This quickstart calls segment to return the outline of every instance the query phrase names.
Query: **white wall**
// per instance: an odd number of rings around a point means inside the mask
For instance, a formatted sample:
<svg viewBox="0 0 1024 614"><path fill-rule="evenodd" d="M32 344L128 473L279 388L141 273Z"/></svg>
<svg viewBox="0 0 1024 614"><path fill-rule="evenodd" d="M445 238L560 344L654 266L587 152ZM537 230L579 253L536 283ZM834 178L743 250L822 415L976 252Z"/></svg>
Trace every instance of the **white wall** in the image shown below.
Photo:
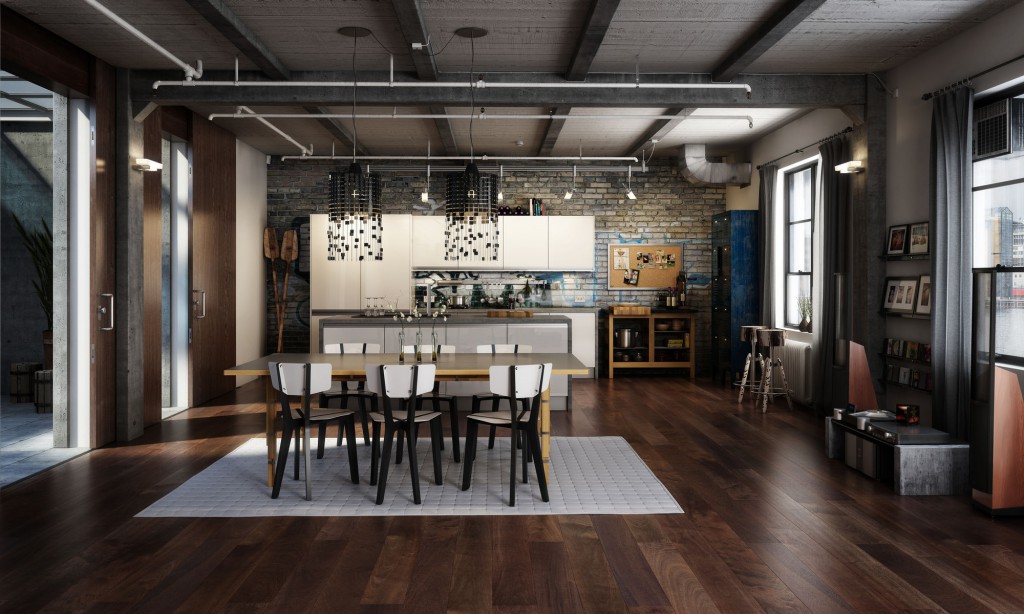
<svg viewBox="0 0 1024 614"><path fill-rule="evenodd" d="M882 76L890 90L899 90L899 96L888 101L887 174L887 199L888 225L914 222L929 219L929 168L932 101L921 101L922 94L936 90L995 66L1024 53L1024 3L1020 3L991 19L912 59ZM1024 61L1018 61L973 81L977 95L998 85L1024 76Z"/></svg>
<svg viewBox="0 0 1024 614"><path fill-rule="evenodd" d="M263 252L263 231L267 224L267 167L265 154L240 141L236 142L236 364L255 359L264 354L266 336L265 323L266 312L265 285L266 267ZM255 377L236 377L236 386L252 381Z"/></svg>
<svg viewBox="0 0 1024 614"><path fill-rule="evenodd" d="M727 210L743 209L756 210L758 206L758 195L760 187L760 179L756 166L838 132L852 123L846 115L837 109L819 109L809 113L764 136L751 146L751 162L755 169L752 174L750 185L742 188L731 186L726 188ZM802 153L786 157L778 163L780 168L792 165L815 156L818 152L817 147L812 147Z"/></svg>

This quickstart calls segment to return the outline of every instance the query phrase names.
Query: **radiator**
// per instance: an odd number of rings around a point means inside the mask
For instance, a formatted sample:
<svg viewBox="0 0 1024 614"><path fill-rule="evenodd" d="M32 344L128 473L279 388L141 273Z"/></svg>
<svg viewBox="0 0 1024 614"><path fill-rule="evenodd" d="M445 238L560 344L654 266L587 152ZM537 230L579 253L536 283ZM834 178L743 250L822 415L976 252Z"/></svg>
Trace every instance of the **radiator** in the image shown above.
<svg viewBox="0 0 1024 614"><path fill-rule="evenodd" d="M812 400L812 384L813 378L812 373L811 344L787 339L783 349L782 358L791 394L793 400L805 404L810 404Z"/></svg>

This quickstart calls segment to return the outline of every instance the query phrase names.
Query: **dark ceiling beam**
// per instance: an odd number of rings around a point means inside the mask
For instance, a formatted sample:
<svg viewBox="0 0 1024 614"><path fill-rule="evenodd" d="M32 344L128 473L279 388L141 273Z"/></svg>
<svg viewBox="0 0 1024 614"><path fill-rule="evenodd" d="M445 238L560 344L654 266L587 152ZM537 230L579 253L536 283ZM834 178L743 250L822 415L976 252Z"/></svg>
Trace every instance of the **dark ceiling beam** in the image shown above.
<svg viewBox="0 0 1024 614"><path fill-rule="evenodd" d="M264 73L273 80L290 80L290 72L276 56L248 26L221 0L185 0L189 5L226 38Z"/></svg>
<svg viewBox="0 0 1024 614"><path fill-rule="evenodd" d="M632 146L625 155L639 157L642 152L653 138L660 141L696 110L695 108L674 108L669 110L665 113L666 119L656 120L645 134L634 142Z"/></svg>
<svg viewBox="0 0 1024 614"><path fill-rule="evenodd" d="M757 30L730 52L729 56L711 72L713 81L730 81L738 75L812 13L824 4L826 0L790 0L770 16Z"/></svg>
<svg viewBox="0 0 1024 614"><path fill-rule="evenodd" d="M549 124L543 140L537 154L539 156L550 156L556 143L562 129L567 119L562 119L554 118L549 120ZM567 106L560 106L552 109L552 114L557 115L568 115L571 111L571 107Z"/></svg>
<svg viewBox="0 0 1024 614"><path fill-rule="evenodd" d="M513 88L485 87L474 92L476 106L539 107L547 108L565 106L655 108L712 107L731 108L782 107L839 107L864 104L865 97L863 75L743 75L742 82L753 88L750 97L741 89L688 89L654 88L639 91L633 88L604 89L560 87L532 88L528 86ZM205 87L202 82L219 81L233 82L234 74L210 72L192 85L165 85L154 91L152 87L154 80L169 78L164 72L133 71L133 94L136 101L170 105L212 104L236 106L334 106L339 104L338 86L324 85L292 87L215 85ZM450 85L439 87L360 87L359 104L403 107L444 106L471 106L470 92L458 75L453 75ZM488 82L566 83L559 75L521 73L488 73ZM292 72L293 81L346 82L351 80L351 73L306 73ZM630 83L635 77L631 74L594 74L587 81ZM659 82L699 82L694 75L659 75ZM361 81L388 81L387 73L379 75L361 74ZM240 78L245 81L260 80L251 73ZM170 79L180 83L180 73Z"/></svg>
<svg viewBox="0 0 1024 614"><path fill-rule="evenodd" d="M286 81L291 79L291 72L249 27L221 0L185 0L188 4L262 71L271 80ZM338 120L322 118L316 121L347 149L351 149L353 138ZM331 112L326 107L315 105L304 105L304 110L309 113L326 113ZM363 147L359 146L356 151L363 155L370 155Z"/></svg>
<svg viewBox="0 0 1024 614"><path fill-rule="evenodd" d="M577 44L570 66L566 73L565 78L570 81L581 81L585 79L590 70L591 66L602 43L621 0L592 0L588 17Z"/></svg>
<svg viewBox="0 0 1024 614"><path fill-rule="evenodd" d="M420 9L418 0L392 0L392 5L406 44L405 49L410 52L412 43L426 43L429 35ZM439 74L434 57L429 47L425 47L423 51L412 51L411 55L418 78L425 81L438 81ZM447 118L438 118L433 120L440 136L443 155L458 155L458 150L451 123ZM430 105L430 114L442 114L446 112L444 105Z"/></svg>

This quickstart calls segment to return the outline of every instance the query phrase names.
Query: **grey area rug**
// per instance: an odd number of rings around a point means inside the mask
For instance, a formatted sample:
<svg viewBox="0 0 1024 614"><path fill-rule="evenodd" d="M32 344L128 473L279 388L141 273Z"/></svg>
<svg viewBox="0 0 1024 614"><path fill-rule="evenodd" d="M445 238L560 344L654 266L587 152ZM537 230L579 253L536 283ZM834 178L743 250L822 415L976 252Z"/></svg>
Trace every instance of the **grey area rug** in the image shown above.
<svg viewBox="0 0 1024 614"><path fill-rule="evenodd" d="M383 505L375 505L376 487L369 485L370 447L359 443L360 484L351 483L346 450L329 440L324 459L313 459L313 501L305 501L305 479L293 480L292 453L278 500L272 499L266 483L266 439L253 438L137 515L143 517L363 516L446 515L662 514L684 511L626 441L620 437L551 438L551 478L549 486L550 502L543 503L532 466L529 485L517 480L516 507L508 507L510 438L498 438L494 449L488 450L483 436L474 464L472 486L468 491L461 491L462 464L452 462L450 444L442 453L443 485L434 485L428 438L419 440L418 450L422 505L413 504L408 459L399 465L392 464Z"/></svg>

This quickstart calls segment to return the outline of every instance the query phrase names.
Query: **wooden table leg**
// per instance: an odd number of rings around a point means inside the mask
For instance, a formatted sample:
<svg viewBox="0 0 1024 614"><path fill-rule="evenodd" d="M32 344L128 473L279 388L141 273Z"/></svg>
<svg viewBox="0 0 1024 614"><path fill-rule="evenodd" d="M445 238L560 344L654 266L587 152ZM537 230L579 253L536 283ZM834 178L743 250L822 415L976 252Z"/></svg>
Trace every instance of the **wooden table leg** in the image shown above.
<svg viewBox="0 0 1024 614"><path fill-rule="evenodd" d="M544 469L546 477L550 480L549 462L550 464L550 432L551 428L550 409L550 388L543 391L541 397L541 414L539 419L540 427L541 450Z"/></svg>
<svg viewBox="0 0 1024 614"><path fill-rule="evenodd" d="M277 448L276 435L276 392L273 387L269 375L263 377L265 383L266 397L266 437L268 450L267 454L268 460L268 486L273 488Z"/></svg>

